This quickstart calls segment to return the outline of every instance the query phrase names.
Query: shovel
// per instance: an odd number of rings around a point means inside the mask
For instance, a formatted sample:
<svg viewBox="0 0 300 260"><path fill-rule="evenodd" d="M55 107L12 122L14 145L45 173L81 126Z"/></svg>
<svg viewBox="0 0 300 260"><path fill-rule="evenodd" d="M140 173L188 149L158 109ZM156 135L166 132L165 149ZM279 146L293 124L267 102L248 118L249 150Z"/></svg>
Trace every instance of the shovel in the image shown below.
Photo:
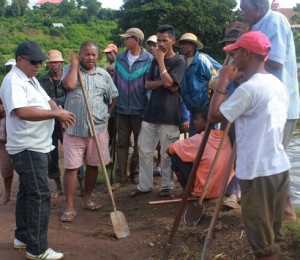
<svg viewBox="0 0 300 260"><path fill-rule="evenodd" d="M94 139L96 143L97 150L100 160L101 165L103 170L103 174L105 178L105 181L109 195L111 199L113 207L113 212L110 213L110 216L115 234L118 239L126 237L130 235L129 227L128 226L127 222L123 213L119 211L117 211L116 206L111 188L110 182L108 176L101 151L100 146L95 127L92 114L90 108L89 103L85 89L85 87L80 71L79 67L78 70L78 77L83 94L89 118L91 124L92 132Z"/></svg>
<svg viewBox="0 0 300 260"><path fill-rule="evenodd" d="M190 194L191 188L194 182L197 170L200 162L202 158L209 135L213 125L212 123L208 122L200 145L197 154L196 158L193 164L192 168L183 196L179 209L175 218L174 223L167 242L164 248L164 251L162 259L167 260L169 256L173 242L184 211L188 198Z"/></svg>
<svg viewBox="0 0 300 260"><path fill-rule="evenodd" d="M213 230L215 226L218 216L224 195L225 195L226 188L229 177L234 165L235 160L237 151L236 150L236 143L234 143L230 158L227 167L221 189L213 214L210 224L207 236L206 236L201 256L201 260L205 260L205 257L206 251L210 243L211 243Z"/></svg>
<svg viewBox="0 0 300 260"><path fill-rule="evenodd" d="M227 121L226 127L223 133L218 149L216 153L213 161L208 175L206 179L205 184L201 193L198 203L194 203L194 204L187 207L184 214L184 223L187 225L197 225L201 219L202 216L205 208L203 204L202 203L206 194L208 187L214 171L215 169L216 164L219 158L223 144L226 138L231 125L231 123Z"/></svg>

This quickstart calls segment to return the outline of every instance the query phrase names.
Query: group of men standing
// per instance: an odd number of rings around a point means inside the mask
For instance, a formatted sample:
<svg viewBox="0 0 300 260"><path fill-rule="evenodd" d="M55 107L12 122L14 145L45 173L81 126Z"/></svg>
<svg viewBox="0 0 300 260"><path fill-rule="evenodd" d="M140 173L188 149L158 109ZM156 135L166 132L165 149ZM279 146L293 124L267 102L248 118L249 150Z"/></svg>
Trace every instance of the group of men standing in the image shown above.
<svg viewBox="0 0 300 260"><path fill-rule="evenodd" d="M115 111L116 123L116 151L117 159L115 172L116 181L120 187L128 181L127 171L128 149L132 133L134 141L134 150L131 160L129 177L133 183L135 174L139 172L139 183L130 193L131 198L150 192L153 185L153 155L159 141L161 146L161 163L162 175L159 196L170 196L173 188L173 177L170 158L167 152L169 145L179 139L181 122L181 97L179 93L181 86L183 100L193 117L198 107L208 106L207 83L216 74L214 60L206 55L197 53L203 46L194 34L186 33L176 43L175 30L171 25L160 25L156 32L157 47L151 49L151 54L141 47L145 36L139 28L130 28L122 35L126 50L118 54L118 50L115 45L108 46L104 51L111 62L104 70L97 65L99 51L97 45L90 40L81 44L79 53L72 56L69 65L61 69L63 59L61 53L56 50L49 51L48 56L43 53L39 45L33 41L23 41L16 50L16 65L4 79L1 89L1 96L7 115L8 138L6 148L10 155L20 182L16 205L16 226L14 248L27 248L26 257L30 259L62 259L64 254L53 251L48 245L47 234L50 209L50 193L48 185L48 154L63 136L64 164L64 190L66 198L66 206L60 221L71 222L77 214L74 205L74 194L76 189L78 169L85 163L86 168L82 207L88 210L98 210L103 206L93 201L91 194L97 179L98 168L101 164L93 138L84 100L79 75L83 78L105 164L110 161L106 123ZM286 84L289 90L290 102L285 139L289 141L299 114L299 100L297 87L294 76L289 74L294 68L295 51L291 31L285 19L269 10L268 0L241 0L241 9L246 21L251 25L253 30L259 30L268 36L272 45L270 53L265 48L264 55L269 54L265 67ZM268 209L276 218L276 230L262 229L269 237L256 243L251 234L254 220L246 218L248 238L257 258L270 256L277 260L278 250L274 244L275 236L272 232L279 231L281 226L280 214L276 214L273 209ZM36 76L44 59L51 72L37 81ZM215 102L210 117L215 122L221 117L217 106L222 103L219 98L219 103ZM58 193L62 192L59 169L54 169L52 178L56 181ZM184 55L177 55L172 48L175 43L180 47ZM275 199L282 210L284 203ZM217 92L222 95L225 90L220 87ZM285 160L282 171L286 170L288 164ZM280 30L274 34L273 25ZM52 136L54 128L59 137ZM273 221L264 219L265 225ZM55 160L58 154L50 153ZM290 218L295 216L290 208ZM266 72L260 67L259 72ZM194 134L191 126L190 135ZM55 141L51 143L51 135ZM282 189L280 194L286 194Z"/></svg>

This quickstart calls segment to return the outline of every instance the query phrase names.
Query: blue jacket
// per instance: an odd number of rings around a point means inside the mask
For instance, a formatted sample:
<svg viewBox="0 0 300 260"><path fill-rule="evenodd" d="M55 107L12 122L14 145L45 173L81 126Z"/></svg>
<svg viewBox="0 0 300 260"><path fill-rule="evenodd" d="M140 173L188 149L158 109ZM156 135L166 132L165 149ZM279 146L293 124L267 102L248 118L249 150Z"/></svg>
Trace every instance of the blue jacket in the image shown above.
<svg viewBox="0 0 300 260"><path fill-rule="evenodd" d="M121 53L117 56L115 63L115 68L113 80L117 88L119 93L118 102L116 106L116 113L126 115L138 115L143 116L146 108L147 103L147 99L145 86L146 76L151 64L153 57L150 53L142 49L141 53L137 60L132 65L131 71L129 71L129 65L127 57L128 50Z"/></svg>
<svg viewBox="0 0 300 260"><path fill-rule="evenodd" d="M186 70L182 82L182 97L185 104L189 111L194 112L204 107L207 107L209 102L207 90L207 86L209 82L212 77L217 74L217 70L219 70L222 66L206 54L202 54L197 51L194 56L193 60L189 67Z"/></svg>

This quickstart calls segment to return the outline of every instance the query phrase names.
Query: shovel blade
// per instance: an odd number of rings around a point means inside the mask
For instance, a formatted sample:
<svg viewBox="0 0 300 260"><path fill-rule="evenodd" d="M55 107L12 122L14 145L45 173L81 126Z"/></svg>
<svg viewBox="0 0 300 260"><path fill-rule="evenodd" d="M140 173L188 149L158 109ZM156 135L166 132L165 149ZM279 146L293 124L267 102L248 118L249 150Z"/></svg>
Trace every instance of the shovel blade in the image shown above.
<svg viewBox="0 0 300 260"><path fill-rule="evenodd" d="M189 205L186 209L184 215L184 223L187 225L197 225L201 219L204 210L204 206L203 205L195 204L197 205L193 204L195 205Z"/></svg>
<svg viewBox="0 0 300 260"><path fill-rule="evenodd" d="M119 211L114 211L110 213L110 216L115 234L118 239L123 238L124 238L130 235L130 231L125 217L123 213Z"/></svg>

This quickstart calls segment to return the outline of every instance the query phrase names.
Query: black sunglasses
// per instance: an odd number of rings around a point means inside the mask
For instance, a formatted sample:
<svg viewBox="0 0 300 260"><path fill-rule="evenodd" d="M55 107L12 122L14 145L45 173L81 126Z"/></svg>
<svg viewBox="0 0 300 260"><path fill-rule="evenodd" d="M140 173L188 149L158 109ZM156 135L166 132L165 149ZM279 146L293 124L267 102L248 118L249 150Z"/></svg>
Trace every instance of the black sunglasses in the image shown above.
<svg viewBox="0 0 300 260"><path fill-rule="evenodd" d="M21 55L22 58L30 62L30 64L36 66L34 65L40 64L40 66L43 62L43 60L38 61L30 60L29 58L22 56Z"/></svg>

